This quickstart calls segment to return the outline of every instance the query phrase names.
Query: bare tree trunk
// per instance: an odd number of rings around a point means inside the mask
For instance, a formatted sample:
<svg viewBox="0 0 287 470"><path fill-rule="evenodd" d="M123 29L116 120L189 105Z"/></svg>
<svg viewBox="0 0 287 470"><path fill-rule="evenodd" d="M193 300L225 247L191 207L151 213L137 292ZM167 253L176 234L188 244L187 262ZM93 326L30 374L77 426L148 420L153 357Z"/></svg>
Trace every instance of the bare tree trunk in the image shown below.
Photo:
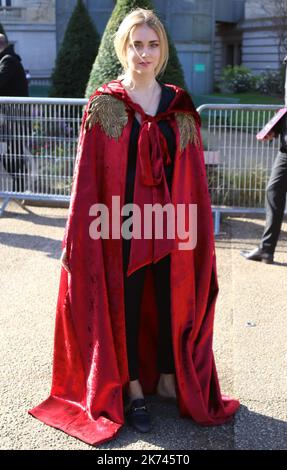
<svg viewBox="0 0 287 470"><path fill-rule="evenodd" d="M268 16L272 23L274 27L274 31L278 39L277 48L279 65L281 65L283 57L285 57L287 50L287 0L261 0L260 5L261 3L262 8Z"/></svg>

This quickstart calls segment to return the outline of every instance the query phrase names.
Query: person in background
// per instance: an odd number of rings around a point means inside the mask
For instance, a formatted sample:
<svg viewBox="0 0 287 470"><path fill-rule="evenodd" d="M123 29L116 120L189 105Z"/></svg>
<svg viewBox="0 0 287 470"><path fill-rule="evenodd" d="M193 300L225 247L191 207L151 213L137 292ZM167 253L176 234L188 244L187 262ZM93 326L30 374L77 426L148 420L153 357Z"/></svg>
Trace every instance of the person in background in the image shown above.
<svg viewBox="0 0 287 470"><path fill-rule="evenodd" d="M24 179L26 170L25 163L25 154L23 140L18 136L24 134L24 128L25 120L19 120L19 113L12 111L10 105L2 105L1 113L3 117L2 121L1 132L2 135L1 140L7 141L7 148L6 155L2 156L2 164L6 171L11 175L13 182L13 191L24 191ZM21 58L15 53L13 44L9 44L7 37L3 34L0 34L0 96L15 96L24 97L29 96L28 85L26 74L21 62ZM15 135L19 137L16 140Z"/></svg>
<svg viewBox="0 0 287 470"><path fill-rule="evenodd" d="M271 265L274 261L274 254L279 237L283 220L286 201L287 183L287 118L285 114L267 136L264 140L271 140L275 137L280 137L280 149L273 165L271 174L266 191L266 222L259 246L250 252L246 251L241 251L241 255L248 260L257 261L261 261ZM287 55L283 62L287 61Z"/></svg>

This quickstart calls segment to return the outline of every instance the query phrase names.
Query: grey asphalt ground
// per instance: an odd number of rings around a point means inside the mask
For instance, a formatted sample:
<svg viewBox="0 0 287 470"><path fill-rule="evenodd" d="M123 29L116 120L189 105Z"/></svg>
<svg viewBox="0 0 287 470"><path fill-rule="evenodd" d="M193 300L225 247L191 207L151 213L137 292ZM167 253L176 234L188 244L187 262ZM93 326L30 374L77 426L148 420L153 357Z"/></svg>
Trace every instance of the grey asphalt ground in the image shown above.
<svg viewBox="0 0 287 470"><path fill-rule="evenodd" d="M173 450L216 449L287 449L287 328L286 319L287 271L287 222L284 223L274 265L246 261L238 252L242 249L248 249L256 246L262 232L265 217L247 217L230 216L225 218L221 226L221 233L216 242L220 292L217 304L214 337L214 349L222 392L240 399L241 407L234 420L227 425L216 427L200 427L189 419L180 418L175 404L163 401L154 396L147 399L154 419L152 433L140 435L126 425L120 432L117 439L102 445L98 449L166 449ZM1 388L0 449L92 449L97 449L40 422L28 414L27 410L35 406L48 397L50 389L55 311L60 271L59 259L67 209L28 206L29 213L11 201L0 219L0 283L1 361Z"/></svg>

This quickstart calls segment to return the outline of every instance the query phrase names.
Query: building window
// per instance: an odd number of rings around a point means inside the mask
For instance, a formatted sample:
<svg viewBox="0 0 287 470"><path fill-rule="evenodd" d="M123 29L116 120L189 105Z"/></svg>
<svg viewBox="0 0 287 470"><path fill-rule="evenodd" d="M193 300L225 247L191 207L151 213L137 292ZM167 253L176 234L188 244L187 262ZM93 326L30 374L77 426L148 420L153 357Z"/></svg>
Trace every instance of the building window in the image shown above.
<svg viewBox="0 0 287 470"><path fill-rule="evenodd" d="M10 7L11 7L11 4L12 0L0 0L0 6L5 7L3 6Z"/></svg>
<svg viewBox="0 0 287 470"><path fill-rule="evenodd" d="M237 65L241 65L241 54L242 56L241 49L241 44L227 44L225 48L225 65L235 66Z"/></svg>
<svg viewBox="0 0 287 470"><path fill-rule="evenodd" d="M235 65L234 62L235 57L234 56L234 45L232 44L230 44L226 46L226 65L234 66Z"/></svg>

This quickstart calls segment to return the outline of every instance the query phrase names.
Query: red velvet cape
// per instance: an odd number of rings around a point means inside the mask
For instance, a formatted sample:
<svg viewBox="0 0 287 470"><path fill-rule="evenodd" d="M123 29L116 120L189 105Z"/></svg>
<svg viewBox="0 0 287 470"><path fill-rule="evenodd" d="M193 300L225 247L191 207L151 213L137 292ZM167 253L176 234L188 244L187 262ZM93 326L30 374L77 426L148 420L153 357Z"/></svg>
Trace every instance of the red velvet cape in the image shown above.
<svg viewBox="0 0 287 470"><path fill-rule="evenodd" d="M84 114L79 139L70 207L63 246L67 247L71 276L62 267L56 314L52 385L50 395L43 403L28 411L36 418L92 445L99 444L114 437L124 423L123 392L129 381L125 338L122 239L92 239L89 235L89 227L93 219L89 214L90 207L97 202L111 206L112 196L120 196L121 205L124 204L125 184L129 140L135 109L148 119L141 109L132 103L120 82L116 80L100 88L90 99ZM228 422L239 407L239 402L221 395L212 348L214 313L218 291L212 217L201 142L199 147L190 141L182 150L178 122L173 118L173 112L189 113L194 117L198 133L200 120L186 91L169 84L176 93L166 115L174 129L177 145L170 198L173 203L197 204L197 246L191 250L180 250L162 243L158 257L154 245L143 246L144 256L137 243L133 259L133 270L147 263L141 314L140 349L140 379L145 394L155 393L158 377L156 365L157 314L151 263L169 251L171 258L171 276L170 283L172 330L178 394L179 415L191 418L200 425L217 425ZM110 94L124 103L129 117L118 140L108 136L100 123L96 123L90 130L84 128L92 98L102 93ZM146 197L160 200L168 197L163 179L159 186L154 186L159 162L154 160L150 184L146 178ZM136 173L136 185L144 179L151 166L139 169L139 155ZM137 198L141 197L138 189Z"/></svg>

